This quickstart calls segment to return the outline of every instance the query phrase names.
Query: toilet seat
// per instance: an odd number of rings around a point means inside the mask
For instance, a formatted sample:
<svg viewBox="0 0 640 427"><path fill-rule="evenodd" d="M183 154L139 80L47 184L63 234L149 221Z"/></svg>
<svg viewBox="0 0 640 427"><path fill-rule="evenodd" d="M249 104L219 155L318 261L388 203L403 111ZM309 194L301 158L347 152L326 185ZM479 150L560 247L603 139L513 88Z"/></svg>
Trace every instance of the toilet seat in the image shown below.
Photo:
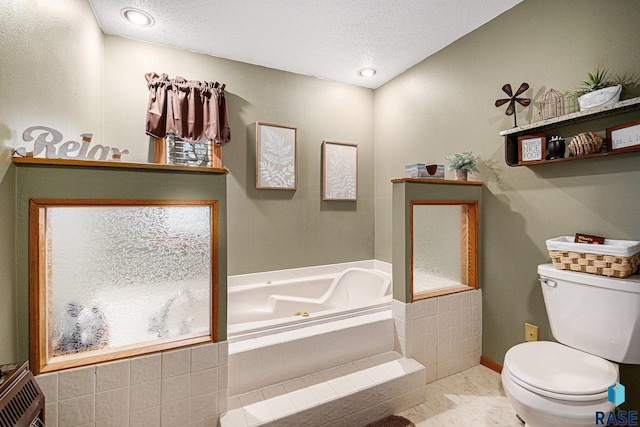
<svg viewBox="0 0 640 427"><path fill-rule="evenodd" d="M537 394L559 400L570 401L592 401L606 399L608 387L614 384L618 379L618 372L615 365L606 360L554 342L536 341L517 345L510 349L505 356L504 368L509 376L516 384Z"/></svg>

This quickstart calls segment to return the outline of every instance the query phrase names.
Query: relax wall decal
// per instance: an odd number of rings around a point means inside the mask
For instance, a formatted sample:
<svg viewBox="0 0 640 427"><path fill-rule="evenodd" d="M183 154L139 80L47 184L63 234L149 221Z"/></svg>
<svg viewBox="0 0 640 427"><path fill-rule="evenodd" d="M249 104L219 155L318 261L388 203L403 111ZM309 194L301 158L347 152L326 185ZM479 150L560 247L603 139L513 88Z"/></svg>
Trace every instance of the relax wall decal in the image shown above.
<svg viewBox="0 0 640 427"><path fill-rule="evenodd" d="M109 160L120 161L122 155L130 153L127 149L121 150L117 148L99 144L95 144L90 148L92 134L86 133L82 135L82 143L76 141L70 140L60 144L63 139L62 133L52 128L44 126L33 126L26 129L22 135L22 139L26 142L34 141L32 152L27 150L24 146L15 150L16 155L24 157L36 157L44 152L45 157L49 159L61 159L94 160L107 161ZM40 134L34 137L36 132L41 132ZM108 153L112 153L110 159Z"/></svg>

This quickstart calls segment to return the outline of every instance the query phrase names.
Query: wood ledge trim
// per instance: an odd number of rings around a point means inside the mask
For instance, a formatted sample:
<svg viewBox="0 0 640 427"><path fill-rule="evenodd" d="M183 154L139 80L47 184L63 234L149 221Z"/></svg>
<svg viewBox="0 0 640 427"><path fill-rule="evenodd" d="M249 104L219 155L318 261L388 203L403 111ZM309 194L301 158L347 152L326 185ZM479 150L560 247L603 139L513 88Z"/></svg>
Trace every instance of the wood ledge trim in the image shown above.
<svg viewBox="0 0 640 427"><path fill-rule="evenodd" d="M479 186L484 184L478 181L473 181L451 180L442 179L426 178L395 178L390 181L393 183L401 183L405 182L414 183L439 184L445 184L468 185L474 185Z"/></svg>
<svg viewBox="0 0 640 427"><path fill-rule="evenodd" d="M186 172L208 173L221 174L229 174L228 168L220 168L197 166L172 165L153 163L141 163L113 161L100 161L64 159L56 159L25 157L13 157L12 159L14 164L35 165L64 166L83 167L96 167L120 169L129 169L152 170L163 171Z"/></svg>

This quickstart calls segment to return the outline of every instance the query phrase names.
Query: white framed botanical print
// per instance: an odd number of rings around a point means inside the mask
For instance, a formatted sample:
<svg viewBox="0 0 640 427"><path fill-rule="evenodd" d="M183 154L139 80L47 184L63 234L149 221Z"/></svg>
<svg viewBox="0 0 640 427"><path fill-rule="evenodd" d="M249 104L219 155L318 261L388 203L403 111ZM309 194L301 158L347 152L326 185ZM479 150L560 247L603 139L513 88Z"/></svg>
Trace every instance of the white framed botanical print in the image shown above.
<svg viewBox="0 0 640 427"><path fill-rule="evenodd" d="M256 122L256 189L297 190L297 183L298 145L297 127L286 125L264 122Z"/></svg>
<svg viewBox="0 0 640 427"><path fill-rule="evenodd" d="M357 144L338 142L334 142L325 140L323 143L323 165L322 169L323 173L323 200L353 201L357 200Z"/></svg>

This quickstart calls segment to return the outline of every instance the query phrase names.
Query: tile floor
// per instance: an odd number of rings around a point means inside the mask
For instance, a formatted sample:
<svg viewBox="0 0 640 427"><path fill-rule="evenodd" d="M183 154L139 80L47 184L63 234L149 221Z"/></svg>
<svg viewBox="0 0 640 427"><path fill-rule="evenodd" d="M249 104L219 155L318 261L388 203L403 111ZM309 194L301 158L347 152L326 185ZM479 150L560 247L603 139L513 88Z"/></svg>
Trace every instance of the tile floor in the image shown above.
<svg viewBox="0 0 640 427"><path fill-rule="evenodd" d="M398 414L409 419L418 427L444 427L448 426L463 427L484 427L493 426L520 427L524 426L518 420L503 391L499 374L482 365L478 365L469 369L431 383L426 386L425 402Z"/></svg>

